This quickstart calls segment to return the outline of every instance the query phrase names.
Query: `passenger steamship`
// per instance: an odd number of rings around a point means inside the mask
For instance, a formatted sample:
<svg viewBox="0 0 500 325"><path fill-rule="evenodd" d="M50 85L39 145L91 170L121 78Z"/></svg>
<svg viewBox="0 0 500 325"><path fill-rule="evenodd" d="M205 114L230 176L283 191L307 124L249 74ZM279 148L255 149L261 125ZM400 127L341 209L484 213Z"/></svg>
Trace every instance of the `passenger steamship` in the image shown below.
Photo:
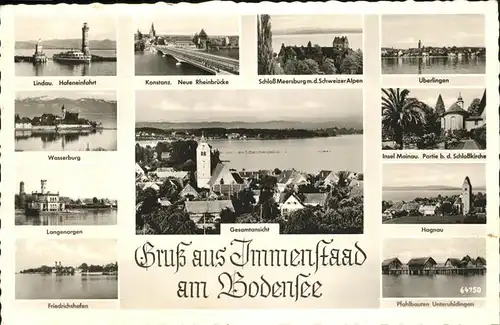
<svg viewBox="0 0 500 325"><path fill-rule="evenodd" d="M56 61L63 63L90 63L92 58L91 54L84 54L82 51L78 50L71 50L69 51L63 52L56 54L53 55L53 60Z"/></svg>

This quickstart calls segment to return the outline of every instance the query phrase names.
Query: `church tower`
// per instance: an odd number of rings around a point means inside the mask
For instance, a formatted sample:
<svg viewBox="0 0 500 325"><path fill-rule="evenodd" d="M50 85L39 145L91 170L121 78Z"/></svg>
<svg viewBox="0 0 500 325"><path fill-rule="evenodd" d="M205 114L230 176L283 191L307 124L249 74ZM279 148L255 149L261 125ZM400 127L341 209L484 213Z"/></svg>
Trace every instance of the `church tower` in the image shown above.
<svg viewBox="0 0 500 325"><path fill-rule="evenodd" d="M197 166L196 170L197 180L197 188L209 188L208 183L211 177L211 149L205 138L203 134L198 143L196 151L197 153Z"/></svg>
<svg viewBox="0 0 500 325"><path fill-rule="evenodd" d="M457 105L459 105L459 107L463 109L464 107L464 102L460 92L459 91L459 95L457 99Z"/></svg>
<svg viewBox="0 0 500 325"><path fill-rule="evenodd" d="M462 185L461 192L461 197L463 209L462 213L465 215L469 213L471 209L472 199L472 186L470 180L468 176L466 176Z"/></svg>

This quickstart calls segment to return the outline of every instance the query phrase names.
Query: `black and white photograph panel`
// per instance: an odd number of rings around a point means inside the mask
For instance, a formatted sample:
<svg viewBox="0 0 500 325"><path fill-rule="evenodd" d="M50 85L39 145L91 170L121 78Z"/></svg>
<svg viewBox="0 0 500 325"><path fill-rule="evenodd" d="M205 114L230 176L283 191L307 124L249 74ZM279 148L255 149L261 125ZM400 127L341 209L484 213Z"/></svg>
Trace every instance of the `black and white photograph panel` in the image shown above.
<svg viewBox="0 0 500 325"><path fill-rule="evenodd" d="M381 266L382 274L382 298L453 298L486 297L486 243L484 238L391 238L383 241L383 261Z"/></svg>
<svg viewBox="0 0 500 325"><path fill-rule="evenodd" d="M135 74L141 76L161 75L166 76L239 75L239 53L240 17L236 15L228 16L208 15L188 15L184 14L172 15L158 15L151 16L147 15L135 18L136 24L136 31L134 39L135 65Z"/></svg>
<svg viewBox="0 0 500 325"><path fill-rule="evenodd" d="M381 60L382 74L441 74L445 75L454 74L484 74L486 69L485 24L485 15L465 14L456 14L452 15L436 14L412 14L410 15L382 15L381 22Z"/></svg>
<svg viewBox="0 0 500 325"><path fill-rule="evenodd" d="M351 15L272 15L262 14L257 17L258 55L258 75L321 75L348 74L363 75L363 16Z"/></svg>
<svg viewBox="0 0 500 325"><path fill-rule="evenodd" d="M37 162L37 169L27 162L19 162L16 166L15 175L18 188L15 194L15 225L40 226L84 226L117 225L117 215L116 179L120 179L118 173L111 169L104 172L96 173L96 166L84 164L78 164L78 172L75 172L76 165L66 162L59 163L49 160Z"/></svg>
<svg viewBox="0 0 500 325"><path fill-rule="evenodd" d="M162 91L140 91L136 93L136 234L220 234L220 223L278 223L282 234L363 234L363 103L362 90L343 90L305 90L298 95L294 90L235 90L230 92L218 90Z"/></svg>
<svg viewBox="0 0 500 325"><path fill-rule="evenodd" d="M117 151L117 110L116 91L25 91L16 93L15 106L15 151Z"/></svg>
<svg viewBox="0 0 500 325"><path fill-rule="evenodd" d="M381 98L382 134L382 150L486 150L486 90L482 88L416 88L412 89L398 88L387 88L382 90Z"/></svg>
<svg viewBox="0 0 500 325"><path fill-rule="evenodd" d="M91 15L65 16L31 16L16 16L15 23L15 74L22 77L49 76L116 76L117 70L116 21L113 17Z"/></svg>
<svg viewBox="0 0 500 325"><path fill-rule="evenodd" d="M15 264L15 298L24 300L41 299L118 299L118 277L117 244L115 239L70 239L62 240L18 239L16 243Z"/></svg>
<svg viewBox="0 0 500 325"><path fill-rule="evenodd" d="M382 222L386 224L486 224L486 173L485 164L481 163L411 163L399 164L384 164L382 170Z"/></svg>

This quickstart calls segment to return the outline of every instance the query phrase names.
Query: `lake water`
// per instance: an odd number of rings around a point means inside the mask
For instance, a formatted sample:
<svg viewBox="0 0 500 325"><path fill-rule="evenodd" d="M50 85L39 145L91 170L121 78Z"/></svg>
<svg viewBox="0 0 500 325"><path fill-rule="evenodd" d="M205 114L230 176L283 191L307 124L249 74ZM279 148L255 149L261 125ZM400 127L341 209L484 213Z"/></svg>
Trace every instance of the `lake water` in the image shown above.
<svg viewBox="0 0 500 325"><path fill-rule="evenodd" d="M200 69L188 64L177 64L177 60L170 56L163 57L161 54L148 51L142 52L135 52L135 75L180 75L210 75L210 73L204 70ZM210 54L218 55L235 59L239 59L239 49L224 49L216 52L210 52Z"/></svg>
<svg viewBox="0 0 500 325"><path fill-rule="evenodd" d="M80 210L69 213L58 213L44 214L40 216L26 216L23 210L15 210L15 225L42 226L75 226L98 225L117 225L117 209L102 209L100 210Z"/></svg>
<svg viewBox="0 0 500 325"><path fill-rule="evenodd" d="M68 133L21 131L15 131L15 151L77 151L94 150L117 151L117 129L103 129L103 130L80 132L66 132Z"/></svg>
<svg viewBox="0 0 500 325"><path fill-rule="evenodd" d="M115 275L105 275L83 276L76 274L72 276L68 275L60 275L22 274L15 274L15 298L18 299L118 299L118 277Z"/></svg>
<svg viewBox="0 0 500 325"><path fill-rule="evenodd" d="M329 46L330 48L333 44L334 37L340 37L344 36L348 37L349 45L353 50L363 49L363 35L360 33L350 33L348 34L316 34L294 35L273 35L272 40L273 51L278 54L280 50L283 43L286 46L307 46L308 42L311 41L312 46L317 45L324 47Z"/></svg>
<svg viewBox="0 0 500 325"><path fill-rule="evenodd" d="M442 197L449 196L460 195L461 193L460 189L454 189L450 190L396 190L382 190L382 199L386 201L410 201L416 198L427 198L436 197L440 194ZM480 192L485 193L485 189L478 188L474 190L474 194Z"/></svg>
<svg viewBox="0 0 500 325"><path fill-rule="evenodd" d="M15 63L15 72L16 76L26 76L30 77L37 76L116 76L117 72L117 62L92 62L88 64L68 64L52 61L52 55L68 50L60 49L44 49L45 54L49 60L43 64L35 64L28 62L21 62ZM91 54L106 57L117 57L116 50L91 50ZM15 55L25 56L29 56L33 55L33 49L15 49Z"/></svg>
<svg viewBox="0 0 500 325"><path fill-rule="evenodd" d="M441 57L431 58L408 57L404 58L401 57L397 58L381 58L382 68L382 74L485 74L486 66L485 58L464 58L460 59L456 58Z"/></svg>
<svg viewBox="0 0 500 325"><path fill-rule="evenodd" d="M213 148L219 150L221 159L230 161L230 167L239 170L245 169L250 171L264 169L268 170L276 168L283 169L289 169L294 168L303 172L315 173L321 170L345 170L355 172L363 172L363 135L345 135L335 137L280 140L211 140L207 141ZM156 145L151 141L136 141L142 145Z"/></svg>
<svg viewBox="0 0 500 325"><path fill-rule="evenodd" d="M475 297L486 297L486 275L467 276L459 275L444 275L422 276L398 275L400 276L386 275L382 275L382 296L385 298L400 298L404 297L413 298L419 298L430 297L434 298ZM480 287L481 293L466 293L462 294L459 289L462 287Z"/></svg>

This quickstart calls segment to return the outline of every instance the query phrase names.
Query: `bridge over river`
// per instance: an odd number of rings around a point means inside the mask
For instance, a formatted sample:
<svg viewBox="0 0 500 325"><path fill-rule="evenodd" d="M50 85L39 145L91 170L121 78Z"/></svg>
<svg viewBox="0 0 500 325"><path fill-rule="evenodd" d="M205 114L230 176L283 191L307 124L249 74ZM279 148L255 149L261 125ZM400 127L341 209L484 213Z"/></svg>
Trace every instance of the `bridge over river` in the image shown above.
<svg viewBox="0 0 500 325"><path fill-rule="evenodd" d="M239 60L234 59L208 53L197 50L190 49L182 47L159 45L153 48L162 54L171 56L176 59L180 63L186 63L206 71L215 75L235 75L239 74Z"/></svg>

